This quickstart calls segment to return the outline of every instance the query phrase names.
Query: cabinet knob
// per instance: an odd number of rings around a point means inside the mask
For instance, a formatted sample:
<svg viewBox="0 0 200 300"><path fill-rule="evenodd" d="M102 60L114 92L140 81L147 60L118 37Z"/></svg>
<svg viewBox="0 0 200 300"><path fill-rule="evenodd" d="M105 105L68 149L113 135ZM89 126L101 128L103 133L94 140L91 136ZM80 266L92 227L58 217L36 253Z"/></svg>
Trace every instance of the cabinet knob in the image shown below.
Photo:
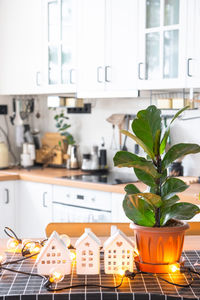
<svg viewBox="0 0 200 300"><path fill-rule="evenodd" d="M8 204L10 202L9 197L9 190L6 188L5 187L6 197L5 204Z"/></svg>
<svg viewBox="0 0 200 300"><path fill-rule="evenodd" d="M43 207L48 207L46 203L46 198L47 192L44 192L43 195Z"/></svg>
<svg viewBox="0 0 200 300"><path fill-rule="evenodd" d="M187 61L187 75L188 77L192 77L192 74L190 72L190 63L192 60L192 58L188 58Z"/></svg>
<svg viewBox="0 0 200 300"><path fill-rule="evenodd" d="M37 86L41 86L41 72L37 71L39 72L36 72L36 84Z"/></svg>
<svg viewBox="0 0 200 300"><path fill-rule="evenodd" d="M90 201L95 202L96 199L94 197L90 199L92 200Z"/></svg>
<svg viewBox="0 0 200 300"><path fill-rule="evenodd" d="M138 78L141 80L145 80L145 77L142 77L141 74L141 66L145 64L141 62L138 64Z"/></svg>
<svg viewBox="0 0 200 300"><path fill-rule="evenodd" d="M97 82L102 83L103 83L103 78L102 74L103 68L104 67L100 66L98 67L97 68Z"/></svg>
<svg viewBox="0 0 200 300"><path fill-rule="evenodd" d="M75 84L76 83L75 76L75 69L71 69L70 72L70 84Z"/></svg>
<svg viewBox="0 0 200 300"><path fill-rule="evenodd" d="M105 69L105 81L107 82L111 82L111 66L106 66Z"/></svg>

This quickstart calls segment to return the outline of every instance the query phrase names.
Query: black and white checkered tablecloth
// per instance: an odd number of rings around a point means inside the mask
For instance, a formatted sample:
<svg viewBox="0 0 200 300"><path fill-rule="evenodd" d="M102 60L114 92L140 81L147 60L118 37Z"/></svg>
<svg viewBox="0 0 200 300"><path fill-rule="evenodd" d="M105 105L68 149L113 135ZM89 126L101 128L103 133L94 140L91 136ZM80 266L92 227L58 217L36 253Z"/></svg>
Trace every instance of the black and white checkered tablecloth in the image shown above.
<svg viewBox="0 0 200 300"><path fill-rule="evenodd" d="M91 287L76 288L57 293L47 292L43 285L45 281L38 277L33 277L2 270L0 277L0 300L65 300L147 300L172 300L178 298L200 299L200 279L196 278L192 286L193 287L185 288L177 287L169 284L159 279L160 276L180 284L187 284L190 278L183 274L169 275L171 274L160 275L138 274L133 281L125 277L122 286L118 289L110 289ZM121 281L121 278L117 276L104 274L103 261L102 259L101 266L101 274L97 275L77 275L74 267L71 275L65 276L64 280L57 285L57 287L79 284L90 283L113 286L117 284ZM36 273L37 270L34 259L29 259L17 264L8 265L8 267L23 271ZM193 267L196 261L200 261L200 251L187 251L182 253L185 258L185 265L188 266ZM20 254L7 253L7 258L10 260L21 258ZM196 270L200 272L200 266L195 266Z"/></svg>

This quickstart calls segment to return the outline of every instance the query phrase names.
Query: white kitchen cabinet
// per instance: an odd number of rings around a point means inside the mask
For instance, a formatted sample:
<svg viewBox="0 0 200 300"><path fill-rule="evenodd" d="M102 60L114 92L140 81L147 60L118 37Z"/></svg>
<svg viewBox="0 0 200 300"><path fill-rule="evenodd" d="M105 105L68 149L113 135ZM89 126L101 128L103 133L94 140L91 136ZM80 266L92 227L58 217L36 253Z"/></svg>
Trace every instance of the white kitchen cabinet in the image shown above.
<svg viewBox="0 0 200 300"><path fill-rule="evenodd" d="M41 0L18 0L14 1L10 0L0 0L0 39L1 43L0 52L0 94L10 95L23 94L36 94L41 92L40 80L41 70L42 50L41 46L42 42L41 29Z"/></svg>
<svg viewBox="0 0 200 300"><path fill-rule="evenodd" d="M53 222L112 222L111 203L111 193L85 189L67 187L54 185L53 188Z"/></svg>
<svg viewBox="0 0 200 300"><path fill-rule="evenodd" d="M138 85L140 89L157 89L178 88L182 88L186 87L187 71L187 38L190 33L187 32L187 4L191 1L184 0L178 1L180 0L139 0L139 47L138 70Z"/></svg>
<svg viewBox="0 0 200 300"><path fill-rule="evenodd" d="M112 194L112 222L126 222L130 223L132 221L128 218L127 218L124 212L122 205L125 194L113 193Z"/></svg>
<svg viewBox="0 0 200 300"><path fill-rule="evenodd" d="M15 231L16 229L16 217L17 217L15 212L16 206L15 190L17 182L19 181L4 181L0 182L0 238L5 238L7 237L4 232L4 229L6 226L9 227Z"/></svg>
<svg viewBox="0 0 200 300"><path fill-rule="evenodd" d="M94 98L109 97L134 97L138 96L136 83L137 79L137 1L127 0L110 0L106 1L98 0L84 0L79 2L79 19L78 34L79 38L78 49L78 76L77 93L78 97Z"/></svg>
<svg viewBox="0 0 200 300"><path fill-rule="evenodd" d="M198 88L200 87L200 41L199 37L200 19L200 1L198 0L190 0L188 1L187 2L187 53L187 87Z"/></svg>
<svg viewBox="0 0 200 300"><path fill-rule="evenodd" d="M52 222L52 185L34 182L24 181L20 181L18 188L17 215L17 224L18 234L23 237L28 238L32 237L34 238L45 237L45 229L48 223Z"/></svg>
<svg viewBox="0 0 200 300"><path fill-rule="evenodd" d="M77 33L76 29L77 15L77 0L43 0L43 42L44 60L43 67L44 77L43 88L49 93L76 93L76 79L77 75L76 64L76 43Z"/></svg>

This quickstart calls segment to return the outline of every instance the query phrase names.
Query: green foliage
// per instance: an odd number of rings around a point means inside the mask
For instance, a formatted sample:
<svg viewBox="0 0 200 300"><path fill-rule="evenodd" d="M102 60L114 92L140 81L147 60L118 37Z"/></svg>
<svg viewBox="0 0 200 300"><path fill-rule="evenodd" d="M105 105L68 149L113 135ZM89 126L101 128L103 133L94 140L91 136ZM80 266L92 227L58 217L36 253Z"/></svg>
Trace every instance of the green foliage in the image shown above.
<svg viewBox="0 0 200 300"><path fill-rule="evenodd" d="M178 202L180 199L176 194L185 190L189 187L183 181L177 178L168 178L167 173L167 167L175 160L183 156L200 152L200 146L196 144L182 143L174 145L166 152L166 146L170 131L170 126L181 113L189 107L186 107L178 111L170 123L167 129L162 129L161 115L161 111L152 105L145 110L139 111L136 118L132 123L132 128L133 134L127 131L123 130L121 132L132 139L140 145L147 154L147 158L140 157L130 152L122 151L117 152L113 158L115 166L133 168L138 179L150 187L150 192L141 193L135 185L131 184L126 185L125 190L126 194L123 203L123 208L127 217L139 225L153 227L165 226L168 221L174 218L181 220L189 220L200 211L199 207L190 203Z"/></svg>
<svg viewBox="0 0 200 300"><path fill-rule="evenodd" d="M71 126L72 125L68 124L66 120L70 119L64 114L64 110L61 110L63 111L59 114L56 114L54 117L54 121L55 119L56 123L55 125L58 130L58 131L62 136L66 136L65 137L64 143L65 141L69 146L69 144L73 145L75 142L75 141L72 135L67 131Z"/></svg>

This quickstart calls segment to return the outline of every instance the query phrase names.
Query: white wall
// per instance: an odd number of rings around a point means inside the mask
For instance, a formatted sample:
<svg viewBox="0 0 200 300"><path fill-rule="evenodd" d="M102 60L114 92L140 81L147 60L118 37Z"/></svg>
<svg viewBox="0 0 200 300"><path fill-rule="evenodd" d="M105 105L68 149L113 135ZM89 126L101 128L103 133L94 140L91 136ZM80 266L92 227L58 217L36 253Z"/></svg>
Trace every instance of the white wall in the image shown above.
<svg viewBox="0 0 200 300"><path fill-rule="evenodd" d="M136 98L138 99L110 99L92 100L92 114L69 114L69 122L72 126L70 129L70 133L72 133L79 147L81 154L92 151L91 150L92 145L100 145L101 137L104 137L108 154L109 167L113 168L112 158L117 150L110 149L112 134L113 134L112 125L105 120L113 113L135 114L139 110L147 107L151 102L147 99ZM200 143L200 132L199 127L200 123L200 119L194 119L192 120L177 120L171 131L171 138L172 144L183 142ZM42 118L37 119L34 117L30 117L30 123L33 128L39 128L42 134L47 131L56 131L55 122L53 118L57 111L47 109L47 100L45 96L39 96L39 110ZM192 155L183 159L184 171L184 176L196 176L200 175L200 170L197 168L200 167L200 154ZM9 103L9 116L12 112L12 97L0 97L0 104ZM195 111L188 111L184 113L184 118L195 116L200 116L199 110ZM9 124L9 135L14 148L14 127ZM134 142L129 140L127 144L129 151L134 151ZM118 129L115 127L115 132L117 144L119 146L119 140ZM0 115L0 126L5 127L4 117ZM132 171L124 168L123 172ZM141 150L140 152L141 156L143 153Z"/></svg>

